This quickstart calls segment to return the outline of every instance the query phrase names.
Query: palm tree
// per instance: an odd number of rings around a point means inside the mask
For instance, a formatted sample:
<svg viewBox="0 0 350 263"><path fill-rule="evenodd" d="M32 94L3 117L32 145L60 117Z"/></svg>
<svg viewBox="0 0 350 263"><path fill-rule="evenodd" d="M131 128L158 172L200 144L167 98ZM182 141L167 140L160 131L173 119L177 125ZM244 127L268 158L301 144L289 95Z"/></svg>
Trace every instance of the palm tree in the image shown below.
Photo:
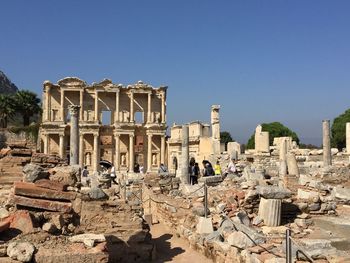
<svg viewBox="0 0 350 263"><path fill-rule="evenodd" d="M40 104L41 100L37 97L37 94L27 90L20 90L22 91L18 91L15 95L16 111L17 112L22 115L23 121L23 125L27 127L30 123L30 117L34 116L36 114L41 112L41 109Z"/></svg>
<svg viewBox="0 0 350 263"><path fill-rule="evenodd" d="M3 128L7 128L8 120L14 116L15 114L15 105L13 96L8 94L0 94L0 127Z"/></svg>

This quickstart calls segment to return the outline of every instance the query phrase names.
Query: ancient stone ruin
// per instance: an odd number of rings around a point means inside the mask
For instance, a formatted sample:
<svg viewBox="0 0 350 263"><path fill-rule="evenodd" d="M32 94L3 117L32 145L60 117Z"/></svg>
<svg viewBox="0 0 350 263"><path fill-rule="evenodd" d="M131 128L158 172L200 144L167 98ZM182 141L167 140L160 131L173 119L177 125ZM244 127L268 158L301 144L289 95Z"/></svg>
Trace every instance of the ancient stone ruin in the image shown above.
<svg viewBox="0 0 350 263"><path fill-rule="evenodd" d="M185 253L178 250L159 251L170 246L162 239L154 238L154 228L160 225L164 235L171 234L184 241L184 250L189 249L213 262L350 262L350 201L349 166L350 124L346 125L347 148L341 151L330 146L330 122L326 120L319 124L323 134L323 149L301 149L291 137L276 137L271 146L269 135L259 124L255 131L255 149L244 151L238 142L229 142L226 146L220 145L220 105L214 105L208 110L209 124L199 121L170 126L170 137L166 136L166 87L155 88L140 81L136 84L126 86L106 80L90 85L77 78L66 78L55 83L44 82L43 118L37 146L28 138L13 135L8 131L4 132L0 157L0 262L153 262L176 261L175 254ZM199 163L200 173L197 184L190 184L190 174L195 163ZM205 177L203 170L219 162L222 172Z"/></svg>

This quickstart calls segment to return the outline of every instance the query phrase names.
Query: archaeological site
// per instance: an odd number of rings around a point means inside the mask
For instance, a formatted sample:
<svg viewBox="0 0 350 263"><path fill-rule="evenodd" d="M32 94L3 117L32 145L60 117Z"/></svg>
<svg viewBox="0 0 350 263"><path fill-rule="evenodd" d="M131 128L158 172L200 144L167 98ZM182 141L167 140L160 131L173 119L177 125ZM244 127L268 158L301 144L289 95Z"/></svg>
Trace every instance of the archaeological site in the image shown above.
<svg viewBox="0 0 350 263"><path fill-rule="evenodd" d="M346 123L346 149L331 148L330 120L325 120L318 124L323 136L322 149L303 148L290 136L274 137L257 122L254 137L254 149L248 149L234 141L222 143L220 114L223 108L218 101L211 101L212 106L207 109L208 123L196 120L186 123L167 125L167 86L154 87L141 81L128 85L116 84L107 79L91 85L77 77L68 77L54 83L47 81L43 82L42 108L37 137L24 132L16 133L8 129L0 129L0 263L27 262L48 263L129 262L204 262L235 263L350 262L350 123Z"/></svg>

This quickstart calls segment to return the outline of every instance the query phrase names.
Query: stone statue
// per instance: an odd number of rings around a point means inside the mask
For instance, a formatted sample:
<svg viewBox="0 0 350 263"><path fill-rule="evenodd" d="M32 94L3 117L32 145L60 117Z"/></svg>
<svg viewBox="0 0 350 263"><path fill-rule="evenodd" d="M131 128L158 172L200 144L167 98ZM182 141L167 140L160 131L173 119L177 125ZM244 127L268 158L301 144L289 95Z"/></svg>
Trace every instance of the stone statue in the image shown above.
<svg viewBox="0 0 350 263"><path fill-rule="evenodd" d="M122 166L126 166L126 158L125 154L122 154L121 157L121 164Z"/></svg>
<svg viewBox="0 0 350 263"><path fill-rule="evenodd" d="M155 166L157 165L157 156L158 155L154 154L152 156L152 165Z"/></svg>

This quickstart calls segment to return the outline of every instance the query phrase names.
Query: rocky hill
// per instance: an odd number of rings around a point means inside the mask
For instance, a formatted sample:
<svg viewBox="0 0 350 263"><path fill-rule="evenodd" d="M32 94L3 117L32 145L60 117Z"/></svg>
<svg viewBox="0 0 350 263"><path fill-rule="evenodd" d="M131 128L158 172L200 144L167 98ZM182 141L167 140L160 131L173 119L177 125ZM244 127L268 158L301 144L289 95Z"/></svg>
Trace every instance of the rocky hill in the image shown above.
<svg viewBox="0 0 350 263"><path fill-rule="evenodd" d="M16 93L18 90L17 86L11 82L9 78L0 70L0 94L5 93Z"/></svg>

